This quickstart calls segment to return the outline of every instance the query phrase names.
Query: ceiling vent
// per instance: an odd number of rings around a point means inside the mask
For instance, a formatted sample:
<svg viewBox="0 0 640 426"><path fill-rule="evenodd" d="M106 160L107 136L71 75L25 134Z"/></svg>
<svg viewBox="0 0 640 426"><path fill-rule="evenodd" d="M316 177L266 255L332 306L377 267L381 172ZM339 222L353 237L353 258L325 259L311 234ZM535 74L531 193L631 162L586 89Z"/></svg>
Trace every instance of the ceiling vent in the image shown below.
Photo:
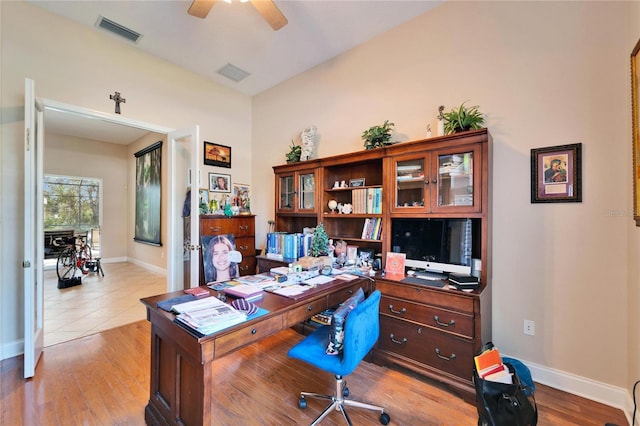
<svg viewBox="0 0 640 426"><path fill-rule="evenodd" d="M134 31L104 17L99 16L96 26L126 39L135 43L143 36L139 33Z"/></svg>
<svg viewBox="0 0 640 426"><path fill-rule="evenodd" d="M236 82L238 82L242 80L250 75L250 73L239 68L229 63L223 67L216 72Z"/></svg>

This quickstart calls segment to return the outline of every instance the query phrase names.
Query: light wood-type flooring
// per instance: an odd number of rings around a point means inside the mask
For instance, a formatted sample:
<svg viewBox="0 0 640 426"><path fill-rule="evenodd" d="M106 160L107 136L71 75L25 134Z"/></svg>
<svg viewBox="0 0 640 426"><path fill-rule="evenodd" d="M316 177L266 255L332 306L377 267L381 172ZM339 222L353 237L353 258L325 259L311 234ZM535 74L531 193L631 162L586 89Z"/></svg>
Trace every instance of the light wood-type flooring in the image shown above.
<svg viewBox="0 0 640 426"><path fill-rule="evenodd" d="M44 270L44 343L45 347L89 335L118 326L145 319L146 313L144 306L138 301L142 298L164 293L167 287L166 278L163 274L152 272L138 265L126 262L102 264L105 276L93 273L82 276L82 285L59 290L54 260L52 269Z"/></svg>
<svg viewBox="0 0 640 426"><path fill-rule="evenodd" d="M22 378L23 367L22 356L0 362L0 425L143 425L150 383L150 324L143 320L45 348L36 371L36 378L26 381ZM298 409L297 404L300 389L330 394L333 388L332 376L286 356L288 349L304 337L289 329L219 359L214 365L214 399L212 405L214 425L308 425L324 407L324 403L309 399L307 410ZM422 426L437 425L477 425L476 408L431 381L398 371L363 362L347 380L351 397L383 405L390 415L392 425ZM607 422L628 426L622 411L538 384L536 391L541 426L592 425L602 426ZM350 408L349 413L355 425L379 425L378 413ZM321 423L326 426L344 425L340 413L333 412Z"/></svg>

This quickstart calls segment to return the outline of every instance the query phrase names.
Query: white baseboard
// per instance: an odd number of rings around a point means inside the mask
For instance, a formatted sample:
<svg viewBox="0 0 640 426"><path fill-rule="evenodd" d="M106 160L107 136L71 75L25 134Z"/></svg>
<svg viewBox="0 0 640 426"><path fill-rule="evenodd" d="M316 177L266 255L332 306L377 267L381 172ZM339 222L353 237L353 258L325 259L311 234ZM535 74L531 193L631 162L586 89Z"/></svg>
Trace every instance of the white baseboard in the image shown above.
<svg viewBox="0 0 640 426"><path fill-rule="evenodd" d="M126 259L121 261L127 261L142 267L150 271L154 272L159 273L166 276L167 271L165 268L161 268L157 266L146 263L135 259L131 259L125 258Z"/></svg>
<svg viewBox="0 0 640 426"><path fill-rule="evenodd" d="M632 395L626 389L579 376L559 370L551 368L524 360L520 360L530 369L533 380L538 383L552 387L556 389L582 397L619 409L623 411L628 422L632 424L631 419L633 411L633 404Z"/></svg>

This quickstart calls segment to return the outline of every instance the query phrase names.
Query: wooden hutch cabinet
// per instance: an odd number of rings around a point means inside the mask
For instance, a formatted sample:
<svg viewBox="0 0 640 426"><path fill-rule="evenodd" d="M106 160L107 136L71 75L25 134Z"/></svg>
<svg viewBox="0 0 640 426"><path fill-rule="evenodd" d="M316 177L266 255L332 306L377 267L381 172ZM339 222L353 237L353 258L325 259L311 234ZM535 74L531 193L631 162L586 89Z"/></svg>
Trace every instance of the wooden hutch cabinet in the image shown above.
<svg viewBox="0 0 640 426"><path fill-rule="evenodd" d="M380 148L274 167L276 183L276 231L294 232L323 223L329 238L380 254L384 268L387 253L393 251L392 243L394 222L403 220L467 219L473 223L474 257L481 266L479 288L470 292L456 290L446 284L440 287L389 278L378 272L374 284L383 293L380 307L381 335L371 358L377 364L402 367L439 381L470 402L474 402L475 393L472 381L473 357L491 337L491 137L487 128L410 142L404 142ZM316 192L312 208L302 209L296 197L301 189L301 174L313 173ZM355 211L348 214L332 211L328 204L331 199L342 205L351 204ZM377 209L362 203L362 192L379 196ZM381 229L378 236L365 232L370 221L379 222ZM291 176L293 187L286 181ZM344 180L347 188L340 185Z"/></svg>

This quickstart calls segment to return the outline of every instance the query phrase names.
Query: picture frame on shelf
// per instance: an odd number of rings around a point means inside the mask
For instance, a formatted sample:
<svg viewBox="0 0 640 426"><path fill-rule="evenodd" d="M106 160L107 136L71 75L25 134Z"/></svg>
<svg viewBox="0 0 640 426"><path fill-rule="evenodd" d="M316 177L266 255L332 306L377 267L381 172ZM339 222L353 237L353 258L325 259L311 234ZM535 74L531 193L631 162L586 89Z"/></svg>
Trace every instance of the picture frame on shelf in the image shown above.
<svg viewBox="0 0 640 426"><path fill-rule="evenodd" d="M200 188L199 191L199 204L202 205L203 203L207 205L208 207L209 203L209 190L206 188Z"/></svg>
<svg viewBox="0 0 640 426"><path fill-rule="evenodd" d="M357 178L355 179L350 179L349 182L349 187L353 188L354 187L361 187L365 186L365 178Z"/></svg>
<svg viewBox="0 0 640 426"><path fill-rule="evenodd" d="M220 167L231 168L231 147L210 142L204 141L204 154L203 156L205 165L217 166Z"/></svg>
<svg viewBox="0 0 640 426"><path fill-rule="evenodd" d="M213 192L222 193L230 193L231 191L230 185L231 177L229 174L209 173L209 191Z"/></svg>
<svg viewBox="0 0 640 426"><path fill-rule="evenodd" d="M239 183L233 183L233 197L234 203L240 207L240 213L246 213L250 212L250 185Z"/></svg>
<svg viewBox="0 0 640 426"><path fill-rule="evenodd" d="M582 202L582 174L581 159L582 143L577 143L541 148L531 149L531 203Z"/></svg>

